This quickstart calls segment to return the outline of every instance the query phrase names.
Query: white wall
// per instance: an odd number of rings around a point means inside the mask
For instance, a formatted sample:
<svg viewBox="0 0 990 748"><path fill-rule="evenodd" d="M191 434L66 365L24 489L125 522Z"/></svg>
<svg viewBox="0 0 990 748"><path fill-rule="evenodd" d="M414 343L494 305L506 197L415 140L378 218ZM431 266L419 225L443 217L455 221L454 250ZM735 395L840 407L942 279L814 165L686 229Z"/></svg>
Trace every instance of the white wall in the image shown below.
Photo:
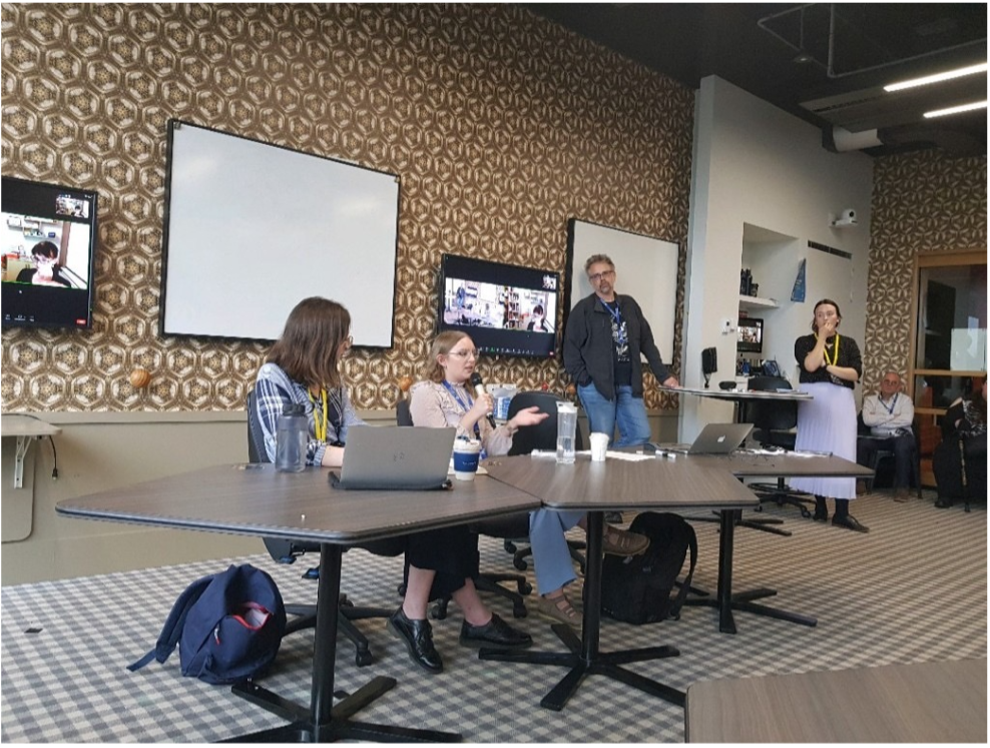
<svg viewBox="0 0 990 748"><path fill-rule="evenodd" d="M830 296L840 304L844 317L841 330L864 346L872 175L872 159L861 152L834 154L822 148L820 130L714 76L704 79L697 94L688 252L687 305L683 383L694 388L702 386L701 349L714 346L718 351L719 368L711 383L733 378L736 356L734 335L722 335L721 321L737 318L745 223L790 237L793 256L780 259L796 268L801 257L808 257L808 292L805 304L791 304L789 284L779 310L770 315L753 312L768 319L766 332L775 351L789 354L777 360L796 385L796 368L792 353L793 339L810 331L813 305L822 296ZM680 440L691 441L705 423L732 420L732 405L684 395ZM848 208L856 209L860 223L854 228L836 229L829 226L829 220ZM853 254L851 263L836 264L835 258L806 246L809 240ZM761 284L760 296L766 295L767 273L761 278L754 270L755 280Z"/></svg>

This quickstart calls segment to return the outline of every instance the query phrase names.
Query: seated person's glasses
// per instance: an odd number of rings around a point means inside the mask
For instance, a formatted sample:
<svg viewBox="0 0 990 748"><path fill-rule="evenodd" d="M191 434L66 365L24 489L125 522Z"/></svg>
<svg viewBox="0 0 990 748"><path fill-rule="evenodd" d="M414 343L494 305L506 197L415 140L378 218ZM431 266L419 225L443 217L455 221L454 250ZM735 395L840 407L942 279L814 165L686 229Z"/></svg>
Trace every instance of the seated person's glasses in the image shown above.
<svg viewBox="0 0 990 748"><path fill-rule="evenodd" d="M478 355L478 351L475 349L469 349L463 350L450 351L449 355L462 359L472 358L477 359Z"/></svg>
<svg viewBox="0 0 990 748"><path fill-rule="evenodd" d="M594 274L589 276L589 280L593 283L597 283L599 281L604 278L609 278L615 275L614 270L603 271L603 272Z"/></svg>

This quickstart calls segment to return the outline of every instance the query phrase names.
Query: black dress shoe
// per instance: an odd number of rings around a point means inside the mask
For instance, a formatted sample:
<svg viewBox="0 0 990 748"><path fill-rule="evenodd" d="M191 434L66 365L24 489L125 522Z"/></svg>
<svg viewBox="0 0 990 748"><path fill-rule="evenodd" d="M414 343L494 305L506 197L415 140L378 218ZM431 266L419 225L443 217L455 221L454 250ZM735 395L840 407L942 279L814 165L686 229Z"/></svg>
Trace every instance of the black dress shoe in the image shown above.
<svg viewBox="0 0 990 748"><path fill-rule="evenodd" d="M401 607L387 620L387 628L404 642L413 662L432 674L443 672L443 663L433 644L431 625L427 619L409 619Z"/></svg>
<svg viewBox="0 0 990 748"><path fill-rule="evenodd" d="M476 626L471 625L465 620L462 625L459 642L463 646L479 648L516 649L526 648L532 645L532 638L529 634L513 628L506 623L497 615L493 613L490 622L484 625Z"/></svg>
<svg viewBox="0 0 990 748"><path fill-rule="evenodd" d="M851 515L847 515L843 516L834 516L832 520L832 526L843 527L858 532L865 533L869 533L869 528L863 525Z"/></svg>
<svg viewBox="0 0 990 748"><path fill-rule="evenodd" d="M823 507L816 507L816 508L813 514L813 520L816 521L824 522L828 520L828 513L827 508Z"/></svg>

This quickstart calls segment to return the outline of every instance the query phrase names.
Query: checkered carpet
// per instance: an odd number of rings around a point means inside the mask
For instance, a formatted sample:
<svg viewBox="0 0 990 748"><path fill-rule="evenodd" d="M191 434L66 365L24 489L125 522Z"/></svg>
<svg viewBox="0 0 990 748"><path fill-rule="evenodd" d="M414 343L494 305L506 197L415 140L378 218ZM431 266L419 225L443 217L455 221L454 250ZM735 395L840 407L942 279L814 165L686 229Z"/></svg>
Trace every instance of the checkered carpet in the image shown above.
<svg viewBox="0 0 990 748"><path fill-rule="evenodd" d="M740 528L736 535L734 590L772 585L778 597L760 602L819 617L816 629L737 612L738 635L719 634L713 608L687 608L679 621L636 627L604 620L601 650L672 644L681 650L681 657L631 665L631 669L683 690L698 680L987 656L987 528L985 508L934 510L931 495L899 505L879 491L855 502L853 513L873 531L863 535L801 519L793 509L768 507L763 514L784 517L792 538ZM290 567L260 555L56 582L2 588L2 742L198 742L215 740L282 724L278 719L230 694L229 689L179 676L178 656L133 674L124 667L152 647L173 601L191 580L246 561L272 572L287 602L313 601L315 583L299 578L307 559ZM562 713L543 710L538 702L565 672L561 668L477 661L475 651L457 646L461 617L452 607L450 618L434 623L435 640L445 662L446 673L432 678L411 664L401 644L389 635L381 621L364 621L376 662L357 669L350 642L340 641L335 687L351 692L376 675L393 675L400 684L357 716L361 720L461 732L469 742L683 742L683 710L609 679L589 676ZM402 560L380 558L358 550L344 555L343 591L359 603L396 607ZM266 687L308 705L312 630L287 637ZM714 591L717 566L717 525L695 522L701 554L695 582ZM516 622L534 635L537 649L561 649L546 623L534 615ZM511 562L498 541L482 538L482 567L511 570ZM512 608L493 597L492 607L509 621ZM830 709L826 704L807 704L807 709Z"/></svg>

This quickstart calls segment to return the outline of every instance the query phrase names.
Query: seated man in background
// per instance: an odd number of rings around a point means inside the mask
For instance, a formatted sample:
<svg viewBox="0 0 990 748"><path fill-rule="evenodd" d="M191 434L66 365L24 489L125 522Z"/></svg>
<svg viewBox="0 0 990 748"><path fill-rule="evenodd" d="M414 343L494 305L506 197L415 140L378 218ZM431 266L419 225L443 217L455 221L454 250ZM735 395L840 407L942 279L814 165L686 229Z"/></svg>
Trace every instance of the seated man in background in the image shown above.
<svg viewBox="0 0 990 748"><path fill-rule="evenodd" d="M870 428L871 437L861 436L857 442L857 464L870 466L877 450L889 450L894 453L895 465L894 487L895 491L895 501L904 502L908 497L915 438L912 430L914 407L911 398L902 392L901 378L896 372L887 371L881 380L879 393L864 397L862 410L863 423Z"/></svg>

